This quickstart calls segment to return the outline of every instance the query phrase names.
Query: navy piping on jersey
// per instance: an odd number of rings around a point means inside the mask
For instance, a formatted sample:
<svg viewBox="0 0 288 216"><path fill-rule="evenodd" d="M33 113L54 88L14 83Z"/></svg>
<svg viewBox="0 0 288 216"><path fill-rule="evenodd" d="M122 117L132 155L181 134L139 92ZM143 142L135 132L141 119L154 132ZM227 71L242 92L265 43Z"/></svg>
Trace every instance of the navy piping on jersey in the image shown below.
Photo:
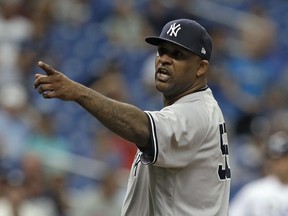
<svg viewBox="0 0 288 216"><path fill-rule="evenodd" d="M151 135L151 141L153 146L147 151L147 150L143 152L143 153L141 156L141 160L143 164L148 165L153 164L157 161L158 153L158 143L157 139L156 128L154 120L150 113L145 112L149 119ZM151 152L148 151L151 150Z"/></svg>

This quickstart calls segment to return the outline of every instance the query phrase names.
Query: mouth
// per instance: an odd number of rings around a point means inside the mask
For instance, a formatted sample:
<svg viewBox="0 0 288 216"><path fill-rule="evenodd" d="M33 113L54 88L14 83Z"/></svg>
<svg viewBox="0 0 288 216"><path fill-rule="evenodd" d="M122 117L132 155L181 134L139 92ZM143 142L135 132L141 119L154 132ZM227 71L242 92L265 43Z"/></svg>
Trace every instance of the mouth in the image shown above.
<svg viewBox="0 0 288 216"><path fill-rule="evenodd" d="M156 72L156 79L160 80L158 81L162 81L164 82L168 80L171 76L171 75L168 69L164 67L159 67Z"/></svg>

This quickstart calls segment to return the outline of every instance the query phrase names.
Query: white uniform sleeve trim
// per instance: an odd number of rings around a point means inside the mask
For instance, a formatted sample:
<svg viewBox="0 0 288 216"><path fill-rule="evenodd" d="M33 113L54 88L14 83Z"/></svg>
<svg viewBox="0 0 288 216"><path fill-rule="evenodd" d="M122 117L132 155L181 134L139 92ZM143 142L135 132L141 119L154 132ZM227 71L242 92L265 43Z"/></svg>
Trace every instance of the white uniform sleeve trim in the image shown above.
<svg viewBox="0 0 288 216"><path fill-rule="evenodd" d="M143 151L141 157L141 161L144 165L148 165L153 164L157 161L158 151L158 145L156 131L155 123L153 118L151 114L150 113L145 111L145 112L147 115L149 120L151 133L151 148L153 149L149 149L152 151L149 151L150 153Z"/></svg>

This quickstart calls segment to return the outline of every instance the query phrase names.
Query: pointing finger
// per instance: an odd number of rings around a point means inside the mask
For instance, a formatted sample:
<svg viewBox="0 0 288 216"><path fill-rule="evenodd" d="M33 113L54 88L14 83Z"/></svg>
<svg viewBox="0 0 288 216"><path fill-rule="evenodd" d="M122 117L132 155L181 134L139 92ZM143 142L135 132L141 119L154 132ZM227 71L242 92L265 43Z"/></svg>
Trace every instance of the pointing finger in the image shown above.
<svg viewBox="0 0 288 216"><path fill-rule="evenodd" d="M38 64L39 67L45 71L47 75L52 75L58 72L49 65L41 61L39 61Z"/></svg>

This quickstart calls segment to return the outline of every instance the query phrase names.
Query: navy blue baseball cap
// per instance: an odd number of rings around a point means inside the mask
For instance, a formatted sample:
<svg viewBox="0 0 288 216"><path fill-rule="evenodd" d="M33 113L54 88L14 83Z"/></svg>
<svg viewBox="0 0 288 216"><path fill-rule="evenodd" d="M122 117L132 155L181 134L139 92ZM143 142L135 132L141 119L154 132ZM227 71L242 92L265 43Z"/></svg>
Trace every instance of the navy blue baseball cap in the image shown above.
<svg viewBox="0 0 288 216"><path fill-rule="evenodd" d="M157 46L164 41L173 43L189 50L199 56L203 59L209 61L211 56L212 48L212 41L210 36L207 32L205 28L201 26L198 22L188 19L178 19L169 22L164 26L159 37L155 36L151 36L144 39L146 42L152 45Z"/></svg>
<svg viewBox="0 0 288 216"><path fill-rule="evenodd" d="M266 152L268 157L272 158L273 159L281 158L282 157L288 155L288 136L287 132L281 131L275 132L277 133L272 134L268 140Z"/></svg>

